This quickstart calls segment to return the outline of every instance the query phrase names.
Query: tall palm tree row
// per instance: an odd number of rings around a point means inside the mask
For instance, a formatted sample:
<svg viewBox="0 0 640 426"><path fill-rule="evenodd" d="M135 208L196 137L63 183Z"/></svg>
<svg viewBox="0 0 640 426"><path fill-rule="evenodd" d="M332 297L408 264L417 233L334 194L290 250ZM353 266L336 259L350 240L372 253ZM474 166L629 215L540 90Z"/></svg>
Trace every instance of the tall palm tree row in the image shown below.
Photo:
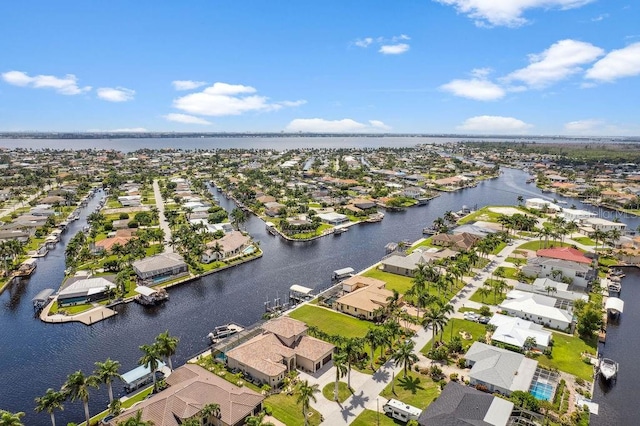
<svg viewBox="0 0 640 426"><path fill-rule="evenodd" d="M415 342L412 340L407 340L404 344L400 345L394 353L392 358L395 362L396 366L403 365L403 371L404 369L403 377L407 378L407 370L414 364L418 361L418 357L414 352L415 346Z"/></svg>
<svg viewBox="0 0 640 426"><path fill-rule="evenodd" d="M83 402L86 420L86 424L90 424L89 404L88 406L89 398L89 391L90 387L98 388L98 379L94 376L86 376L79 370L69 375L61 390L66 397L70 398L71 401L80 400Z"/></svg>
<svg viewBox="0 0 640 426"><path fill-rule="evenodd" d="M308 426L308 417L307 413L310 407L311 401L316 402L317 400L315 394L320 392L319 385L315 384L310 385L306 379L298 384L296 391L297 395L297 403L302 405L302 412L304 420L304 425Z"/></svg>
<svg viewBox="0 0 640 426"><path fill-rule="evenodd" d="M49 388L43 396L35 399L36 404L35 411L40 412L45 411L49 413L51 418L52 426L56 426L55 415L55 410L63 410L64 408L63 404L66 398L62 392Z"/></svg>
<svg viewBox="0 0 640 426"><path fill-rule="evenodd" d="M112 384L113 380L117 378L121 378L119 373L120 363L109 358L103 362L95 362L96 368L94 372L95 377L98 379L99 383L103 383L107 385L109 394L109 402L112 403L113 401L113 393Z"/></svg>

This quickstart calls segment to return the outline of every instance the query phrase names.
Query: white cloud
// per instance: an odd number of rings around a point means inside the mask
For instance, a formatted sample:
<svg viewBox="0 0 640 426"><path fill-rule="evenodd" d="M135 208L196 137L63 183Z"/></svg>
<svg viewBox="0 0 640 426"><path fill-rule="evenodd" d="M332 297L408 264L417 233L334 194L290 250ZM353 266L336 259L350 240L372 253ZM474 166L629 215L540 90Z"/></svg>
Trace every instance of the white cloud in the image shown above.
<svg viewBox="0 0 640 426"><path fill-rule="evenodd" d="M148 129L141 127L138 127L134 128L122 128L104 131L107 132L112 132L117 133L115 132L128 133L137 133L148 132Z"/></svg>
<svg viewBox="0 0 640 426"><path fill-rule="evenodd" d="M521 133L534 126L512 117L482 115L469 118L464 121L462 125L458 126L459 130L472 132L485 133Z"/></svg>
<svg viewBox="0 0 640 426"><path fill-rule="evenodd" d="M371 45L374 41L374 39L370 37L366 37L366 38L361 39L357 39L352 43L356 46L359 47L366 48Z"/></svg>
<svg viewBox="0 0 640 426"><path fill-rule="evenodd" d="M390 45L382 45L379 50L380 53L387 55L391 54L395 55L400 54L407 52L410 48L409 44L403 43L398 43L400 44Z"/></svg>
<svg viewBox="0 0 640 426"><path fill-rule="evenodd" d="M607 18L609 18L609 14L605 13L591 19L592 22L598 22L603 20Z"/></svg>
<svg viewBox="0 0 640 426"><path fill-rule="evenodd" d="M640 42L637 42L621 49L611 51L603 58L594 64L586 73L586 78L601 81L610 82L620 78L640 75Z"/></svg>
<svg viewBox="0 0 640 426"><path fill-rule="evenodd" d="M584 120L580 120L569 122L564 124L564 129L567 133L576 134L592 134L597 129L602 126L603 122L601 120L593 119L586 119Z"/></svg>
<svg viewBox="0 0 640 426"><path fill-rule="evenodd" d="M411 39L408 35L404 34L388 38L384 37L366 37L352 41L351 44L361 48L367 48L372 45L376 45L379 46L378 52L386 55L389 54L401 54L407 52L410 48L409 44L405 42Z"/></svg>
<svg viewBox="0 0 640 426"><path fill-rule="evenodd" d="M257 112L278 110L284 107L298 106L307 102L303 100L295 101L285 101L270 103L267 97L256 95L257 90L253 87L241 85L235 85L219 82L216 83L200 92L186 95L178 98L173 101L173 106L178 109L195 115L212 116L220 116L239 115L244 113L253 111Z"/></svg>
<svg viewBox="0 0 640 426"><path fill-rule="evenodd" d="M97 94L100 99L111 102L123 102L130 101L134 99L135 91L133 90L121 87L114 88L97 88Z"/></svg>
<svg viewBox="0 0 640 426"><path fill-rule="evenodd" d="M484 78L476 78L465 80L457 79L441 86L439 88L456 96L483 101L490 101L502 98L505 94L505 90L498 85L488 80Z"/></svg>
<svg viewBox="0 0 640 426"><path fill-rule="evenodd" d="M192 90L203 86L207 84L207 83L202 81L180 80L176 80L172 82L172 84L175 90L183 91L184 90Z"/></svg>
<svg viewBox="0 0 640 426"><path fill-rule="evenodd" d="M190 115L178 113L170 113L163 116L167 121L177 122L182 123L188 124L192 124L211 125L212 123L202 118Z"/></svg>
<svg viewBox="0 0 640 426"><path fill-rule="evenodd" d="M559 81L571 75L582 71L581 65L590 63L594 61L604 53L603 49L588 43L569 39L565 39L557 42L541 53L529 55L530 65L524 68L515 71L509 74L504 80L508 82L514 81L520 81L531 87L541 88L547 86L552 83Z"/></svg>
<svg viewBox="0 0 640 426"><path fill-rule="evenodd" d="M294 119L286 126L285 130L293 132L328 133L352 133L382 130L389 130L391 127L378 120L369 120L369 125L347 118L340 120L328 120L317 118L310 119Z"/></svg>
<svg viewBox="0 0 640 426"><path fill-rule="evenodd" d="M77 77L72 74L68 74L61 78L49 75L38 75L31 77L26 73L19 71L8 71L1 75L3 80L9 84L23 87L40 88L46 88L53 89L58 93L65 95L76 95L85 93L91 90L91 86L79 87L77 83Z"/></svg>
<svg viewBox="0 0 640 426"><path fill-rule="evenodd" d="M434 0L440 3L447 5L454 6L458 12L466 15L475 20L476 25L481 26L500 26L517 27L524 24L528 21L522 16L525 11L529 9L539 8L550 9L559 9L563 10L580 7L595 0Z"/></svg>

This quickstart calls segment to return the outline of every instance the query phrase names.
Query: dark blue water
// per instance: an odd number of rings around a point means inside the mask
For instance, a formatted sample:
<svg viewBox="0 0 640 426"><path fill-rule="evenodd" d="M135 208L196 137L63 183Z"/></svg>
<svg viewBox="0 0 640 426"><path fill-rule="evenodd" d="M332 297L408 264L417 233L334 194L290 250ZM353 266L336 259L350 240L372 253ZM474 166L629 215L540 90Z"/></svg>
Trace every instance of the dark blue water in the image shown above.
<svg viewBox="0 0 640 426"><path fill-rule="evenodd" d="M387 243L406 239L415 240L421 237L421 229L449 210L457 211L464 205L473 206L516 204L517 196L544 196L533 186L524 184L527 174L517 170L506 169L500 178L480 183L477 187L442 195L423 207L415 207L404 212L387 213L382 223L357 225L339 237L330 236L307 243L286 242L267 233L261 220L251 216L245 227L260 243L265 255L260 259L171 289L171 300L164 305L151 310L135 304L121 306L117 316L89 327L78 324L51 325L43 323L33 317L31 298L43 288L58 286L63 276L65 242L83 225L83 220L78 221L53 252L39 262L37 270L29 281L9 289L0 298L0 408L12 411L26 411L26 424L49 424L48 414L33 414L34 398L43 394L48 387L59 388L69 374L79 369L89 374L94 368L94 362L110 358L121 361L123 372L136 367L141 354L139 346L153 341L158 334L166 330L181 339L174 364L178 366L207 347L206 335L214 326L230 322L248 325L261 319L265 300L285 296L293 283L316 288L328 287L332 270L347 267L361 270L380 260ZM84 419L80 402L68 402L64 411L57 414L59 424ZM91 414L103 410L108 402L106 389L91 392ZM222 206L231 211L233 204L221 196ZM621 328L634 320L626 312ZM624 389L624 381L620 381L616 389L604 398ZM635 219L627 222L634 229L639 222ZM640 408L628 407L639 415ZM116 393L122 394L122 389L116 386Z"/></svg>

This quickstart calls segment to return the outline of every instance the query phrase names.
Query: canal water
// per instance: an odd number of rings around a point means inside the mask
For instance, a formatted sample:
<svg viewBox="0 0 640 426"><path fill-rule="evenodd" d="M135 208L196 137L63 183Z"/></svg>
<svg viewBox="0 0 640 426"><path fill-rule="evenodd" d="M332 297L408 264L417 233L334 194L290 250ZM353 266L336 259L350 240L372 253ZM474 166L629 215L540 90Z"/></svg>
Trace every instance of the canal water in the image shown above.
<svg viewBox="0 0 640 426"><path fill-rule="evenodd" d="M67 242L83 225L87 212L97 204L97 197L83 213L81 220L74 222L60 244L45 259L40 259L35 273L29 280L12 287L0 296L0 408L12 411L26 411L26 425L49 425L49 417L46 413L34 414L34 397L43 395L48 387L58 389L69 374L79 369L86 373L93 372L95 362L109 358L120 361L123 372L136 367L141 354L139 345L151 343L158 334L166 330L180 339L174 365L179 365L208 347L206 336L215 326L231 322L249 325L259 321L264 311L264 302L279 297L284 300L292 283L319 289L330 286L331 271L346 267L361 270L381 260L386 243L420 239L422 228L449 210L458 211L464 204L472 208L487 205L516 205L518 195L551 199L554 194L542 194L532 185L525 184L527 174L519 170L505 169L499 178L479 183L477 187L444 194L430 201L428 205L394 213L388 212L381 223L356 225L340 236L329 236L307 243L287 242L266 232L264 222L252 215L244 227L259 242L264 254L262 258L237 267L214 274L170 290L171 298L166 304L151 309L136 304L120 305L115 317L90 326L78 324L46 325L33 316L31 300L43 288L57 288L64 275L64 249ZM596 400L603 405L604 418L615 414L623 405L631 417L640 415L640 407L629 402L637 394L636 375L620 381L607 394L596 390ZM631 312L632 301L640 297L627 287L622 291L628 307L619 328L626 341L622 352L639 344L640 338L629 331L622 333L625 328L639 323ZM64 411L56 414L59 424L83 419L82 403L66 402ZM90 404L91 414L103 410L108 401L105 387L91 391ZM233 210L234 204L220 195L220 204L229 211ZM606 350L615 348L616 333L612 330ZM640 221L622 218L634 230ZM119 396L124 395L121 385L117 383L114 389ZM584 207L576 200L566 199L569 205ZM622 376L626 375L626 364L621 358ZM609 217L611 213L601 212L602 217ZM630 276L624 284L634 279Z"/></svg>

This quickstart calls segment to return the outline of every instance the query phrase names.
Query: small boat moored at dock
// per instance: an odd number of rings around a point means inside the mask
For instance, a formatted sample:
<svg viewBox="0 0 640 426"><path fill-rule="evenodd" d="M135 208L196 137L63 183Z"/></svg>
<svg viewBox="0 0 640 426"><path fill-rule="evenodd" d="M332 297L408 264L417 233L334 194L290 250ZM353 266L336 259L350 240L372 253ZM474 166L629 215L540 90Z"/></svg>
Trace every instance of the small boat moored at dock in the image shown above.
<svg viewBox="0 0 640 426"><path fill-rule="evenodd" d="M332 278L335 282L335 280L340 280L354 275L355 274L355 270L353 268L349 267L348 268L344 268L333 271Z"/></svg>
<svg viewBox="0 0 640 426"><path fill-rule="evenodd" d="M207 335L211 340L213 344L223 339L231 336L244 330L244 327L234 323L230 323L225 325L215 327L213 331Z"/></svg>
<svg viewBox="0 0 640 426"><path fill-rule="evenodd" d="M134 289L138 294L134 300L138 303L145 306L150 306L158 304L169 299L169 294L165 289L161 288L153 288L145 286L138 286Z"/></svg>
<svg viewBox="0 0 640 426"><path fill-rule="evenodd" d="M30 258L26 260L18 267L18 268L14 275L18 277L27 277L31 275L33 273L37 266L37 262L36 258Z"/></svg>
<svg viewBox="0 0 640 426"><path fill-rule="evenodd" d="M618 363L608 358L600 358L598 362L598 372L604 379L608 381L616 378L619 366Z"/></svg>

